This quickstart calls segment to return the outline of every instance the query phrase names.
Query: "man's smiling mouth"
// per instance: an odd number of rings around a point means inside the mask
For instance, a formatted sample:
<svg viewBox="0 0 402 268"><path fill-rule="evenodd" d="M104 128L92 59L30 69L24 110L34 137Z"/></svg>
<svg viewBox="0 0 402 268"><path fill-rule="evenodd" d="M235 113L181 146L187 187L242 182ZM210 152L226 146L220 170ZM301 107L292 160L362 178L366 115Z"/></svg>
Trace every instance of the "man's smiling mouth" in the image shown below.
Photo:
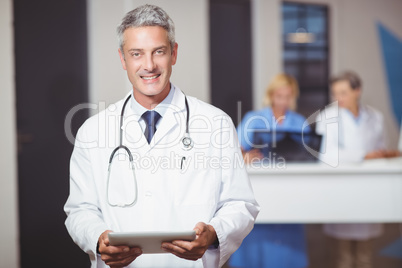
<svg viewBox="0 0 402 268"><path fill-rule="evenodd" d="M146 80L150 80L158 78L160 75L161 74L156 74L158 75L150 76L141 76L142 79Z"/></svg>

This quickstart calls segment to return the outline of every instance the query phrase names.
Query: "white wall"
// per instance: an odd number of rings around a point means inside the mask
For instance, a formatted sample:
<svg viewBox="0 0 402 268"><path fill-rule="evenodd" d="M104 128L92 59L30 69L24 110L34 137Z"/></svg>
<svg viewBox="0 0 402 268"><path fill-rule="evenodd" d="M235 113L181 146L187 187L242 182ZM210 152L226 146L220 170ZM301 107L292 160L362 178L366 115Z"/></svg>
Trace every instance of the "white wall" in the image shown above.
<svg viewBox="0 0 402 268"><path fill-rule="evenodd" d="M122 98L124 94L132 88L120 63L117 51L118 45L116 34L116 28L125 13L140 5L147 3L158 5L164 9L175 22L176 32L176 40L179 45L178 60L174 67L171 81L187 94L208 102L210 98L209 55L209 29L208 0L157 0L153 1L137 0L112 1L108 0L88 0L89 67L90 95L90 102L104 101L108 104Z"/></svg>
<svg viewBox="0 0 402 268"><path fill-rule="evenodd" d="M387 88L387 80L382 55L381 44L377 30L376 22L378 21L385 25L402 39L402 1L398 0L384 0L380 1L372 0L356 0L352 1L342 0L342 11L339 12L339 33L338 42L339 46L338 50L339 64L339 69L353 69L360 73L363 81L363 94L362 101L377 108L384 114L386 127L390 141L389 145L396 150L399 128L392 112L392 108L390 100L389 92Z"/></svg>
<svg viewBox="0 0 402 268"><path fill-rule="evenodd" d="M0 68L0 124L1 128L0 149L0 212L1 216L0 227L0 235L1 239L0 248L0 267L14 268L19 267L19 250L18 222L17 183L17 166L16 143L15 86L14 77L13 22L12 0L4 0L0 2Z"/></svg>
<svg viewBox="0 0 402 268"><path fill-rule="evenodd" d="M378 20L402 38L402 21L401 17L402 1L398 0L310 0L306 1L300 0L291 0L294 2L328 4L330 9L330 39L331 75L335 75L344 70L353 70L359 73L363 81L363 92L362 102L371 105L379 110L384 114L387 134L390 148L396 149L399 129L392 110L387 87L387 79L382 57L381 45L376 24ZM281 59L282 55L280 31L281 32L281 0L252 0L253 36L254 47L253 56L253 78L254 108L262 107L261 98L270 79L277 73L282 71Z"/></svg>
<svg viewBox="0 0 402 268"><path fill-rule="evenodd" d="M252 68L253 72L252 76L253 82L253 105L254 109L258 109L262 108L263 104L262 100L267 86L271 78L278 73L282 71L282 60L281 25L281 1L275 0L265 1L267 0L251 0L252 6L251 5L252 45L253 49L252 54Z"/></svg>
<svg viewBox="0 0 402 268"><path fill-rule="evenodd" d="M95 103L103 101L109 104L114 102L120 99L128 92L129 88L125 74L122 69L118 55L118 44L116 34L116 28L122 16L125 12L125 8L124 1L96 0L87 0L88 43L89 87L89 101Z"/></svg>
<svg viewBox="0 0 402 268"><path fill-rule="evenodd" d="M89 29L90 102L106 101L107 105L119 99L132 88L121 66L117 53L118 46L115 30L124 14L135 7L145 3L150 3L158 5L165 9L175 22L176 28L176 38L179 45L179 55L177 64L173 68L172 81L188 94L205 101L210 101L208 0L156 0L152 1L135 0L112 1L108 0L88 0ZM402 21L399 14L402 9L402 0L307 0L293 0L297 2L328 4L330 9L331 76L347 69L354 70L360 74L364 84L362 101L379 109L384 115L390 147L395 148L398 138L397 124L391 110L379 37L375 22L380 21L402 38ZM253 105L255 109L262 108L262 97L268 83L273 76L282 70L281 15L281 0L251 0L252 4L253 70Z"/></svg>

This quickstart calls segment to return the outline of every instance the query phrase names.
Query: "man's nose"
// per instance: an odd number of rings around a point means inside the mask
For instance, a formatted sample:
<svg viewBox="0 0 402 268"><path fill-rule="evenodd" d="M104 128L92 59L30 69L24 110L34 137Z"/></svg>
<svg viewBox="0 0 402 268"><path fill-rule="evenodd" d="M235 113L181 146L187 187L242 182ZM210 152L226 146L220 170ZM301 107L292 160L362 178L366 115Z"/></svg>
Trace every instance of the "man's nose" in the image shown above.
<svg viewBox="0 0 402 268"><path fill-rule="evenodd" d="M144 67L145 70L151 72L149 71L153 71L155 68L155 63L152 55L150 55L145 58Z"/></svg>

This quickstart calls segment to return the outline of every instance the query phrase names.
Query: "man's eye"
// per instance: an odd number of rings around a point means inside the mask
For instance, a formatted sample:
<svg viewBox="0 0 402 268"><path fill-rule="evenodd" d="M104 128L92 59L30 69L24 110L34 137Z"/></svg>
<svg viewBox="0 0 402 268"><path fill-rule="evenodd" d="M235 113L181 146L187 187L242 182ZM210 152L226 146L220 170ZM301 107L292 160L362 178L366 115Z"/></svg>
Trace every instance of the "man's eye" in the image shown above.
<svg viewBox="0 0 402 268"><path fill-rule="evenodd" d="M138 52L133 52L129 54L133 57L139 57L141 54Z"/></svg>
<svg viewBox="0 0 402 268"><path fill-rule="evenodd" d="M155 52L157 55L161 55L164 54L164 51L162 50L158 50Z"/></svg>

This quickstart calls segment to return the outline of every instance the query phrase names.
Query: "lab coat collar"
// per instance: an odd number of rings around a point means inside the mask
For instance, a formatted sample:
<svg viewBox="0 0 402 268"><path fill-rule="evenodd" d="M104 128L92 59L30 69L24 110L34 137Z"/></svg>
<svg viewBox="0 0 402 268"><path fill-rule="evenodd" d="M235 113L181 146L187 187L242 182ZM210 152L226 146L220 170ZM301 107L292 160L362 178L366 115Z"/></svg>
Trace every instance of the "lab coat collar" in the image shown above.
<svg viewBox="0 0 402 268"><path fill-rule="evenodd" d="M185 112L185 96L183 92L179 88L175 87L174 97L169 105L164 105L165 111L164 115L150 144L151 149L158 144L162 139L164 137L175 127L180 124L185 128L186 117L187 115Z"/></svg>
<svg viewBox="0 0 402 268"><path fill-rule="evenodd" d="M167 108L172 101L174 94L175 90L175 86L171 83L170 89L168 94L163 101L159 104L153 109L151 110L154 110L160 114L163 119L164 115L167 109ZM138 115L138 120L140 120L142 115L148 110L136 101L135 97L134 99L133 91L132 90L131 95L132 100L130 106L134 113L134 114Z"/></svg>
<svg viewBox="0 0 402 268"><path fill-rule="evenodd" d="M374 124L371 122L375 122L371 120L376 120L375 111L373 108L367 105L362 105L360 106L359 117L359 124L366 124L368 121L370 124Z"/></svg>
<svg viewBox="0 0 402 268"><path fill-rule="evenodd" d="M368 109L365 105L359 104L359 112L358 117L355 117L350 110L349 110L345 108L341 108L342 113L344 114L352 120L355 124L359 124L369 119L369 116Z"/></svg>
<svg viewBox="0 0 402 268"><path fill-rule="evenodd" d="M186 116L185 109L185 95L180 89L172 84L172 88L175 88L173 99L170 104L163 104L164 114L150 144L147 141L144 135L143 135L141 127L138 121L141 115L136 114L132 109L126 109L124 116L123 135L124 142L132 150L136 150L141 154L145 154L154 147L175 127L179 124L183 124L183 129L185 129ZM131 108L131 103L127 105Z"/></svg>

